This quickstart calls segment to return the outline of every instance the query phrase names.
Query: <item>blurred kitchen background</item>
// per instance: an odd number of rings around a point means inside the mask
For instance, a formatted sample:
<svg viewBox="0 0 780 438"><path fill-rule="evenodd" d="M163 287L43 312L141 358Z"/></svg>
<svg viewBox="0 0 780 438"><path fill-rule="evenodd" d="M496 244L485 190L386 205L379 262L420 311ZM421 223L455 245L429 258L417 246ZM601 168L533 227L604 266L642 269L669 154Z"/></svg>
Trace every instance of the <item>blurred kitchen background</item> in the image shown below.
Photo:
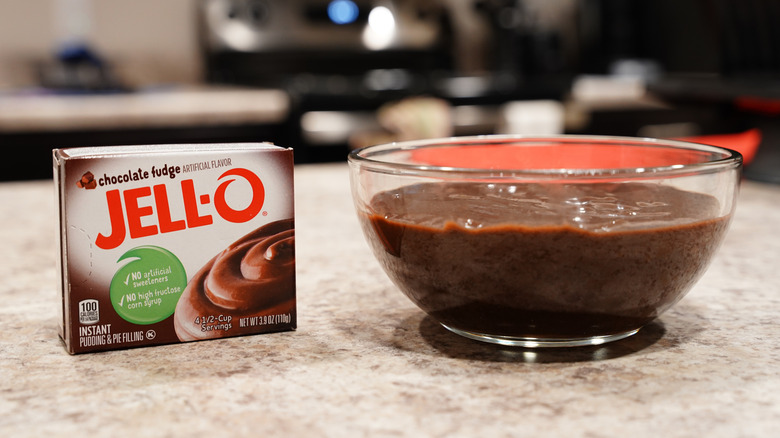
<svg viewBox="0 0 780 438"><path fill-rule="evenodd" d="M268 141L295 148L296 163L344 161L349 149L379 142L437 136L506 133L533 135L566 133L683 138L731 147L744 153L749 164L746 175L751 179L780 182L780 4L771 0L70 0L0 0L0 143L6 158L0 160L0 180L50 178L52 147L149 143Z"/></svg>

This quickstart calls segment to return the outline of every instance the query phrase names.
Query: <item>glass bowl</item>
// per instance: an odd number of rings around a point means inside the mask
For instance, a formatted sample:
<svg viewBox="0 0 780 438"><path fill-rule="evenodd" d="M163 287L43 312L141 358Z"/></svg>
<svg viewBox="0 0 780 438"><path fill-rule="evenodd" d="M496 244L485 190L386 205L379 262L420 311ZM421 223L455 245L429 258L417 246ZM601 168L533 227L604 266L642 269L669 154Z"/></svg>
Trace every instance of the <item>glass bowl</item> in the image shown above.
<svg viewBox="0 0 780 438"><path fill-rule="evenodd" d="M724 148L668 140L596 136L559 136L540 138L509 136L480 136L415 141L372 146L351 152L348 158L353 199L364 236L387 275L410 300L448 330L473 339L506 345L536 347L595 345L631 336L684 297L705 271L725 235L734 211L742 164L741 154Z"/></svg>

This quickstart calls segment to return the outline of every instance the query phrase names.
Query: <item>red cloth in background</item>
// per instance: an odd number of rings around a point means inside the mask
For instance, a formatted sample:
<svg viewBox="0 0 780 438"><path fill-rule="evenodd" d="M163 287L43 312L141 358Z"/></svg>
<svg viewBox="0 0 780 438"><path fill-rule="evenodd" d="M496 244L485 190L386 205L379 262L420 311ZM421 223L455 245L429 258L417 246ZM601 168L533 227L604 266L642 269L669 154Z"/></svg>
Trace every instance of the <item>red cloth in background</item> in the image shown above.
<svg viewBox="0 0 780 438"><path fill-rule="evenodd" d="M732 149L742 154L743 158L743 163L746 165L752 161L760 145L762 136L760 130L756 129L752 129L741 133L726 134L697 136L678 138L678 140L717 146Z"/></svg>
<svg viewBox="0 0 780 438"><path fill-rule="evenodd" d="M611 168L631 168L665 166L673 164L687 164L699 162L703 159L701 152L672 150L645 145L642 139L628 140L625 144L636 143L633 147L616 149L612 144L566 142L566 140L550 141L557 146L553 149L544 147L545 143L543 138L533 144L525 144L520 150L511 147L512 141L496 144L480 144L471 140L455 139L435 148L414 150L410 152L416 163L443 167L486 169L588 169ZM753 129L742 133L678 138L678 140L729 148L742 153L745 165L754 157L761 140L760 130ZM467 143L468 147L458 146Z"/></svg>

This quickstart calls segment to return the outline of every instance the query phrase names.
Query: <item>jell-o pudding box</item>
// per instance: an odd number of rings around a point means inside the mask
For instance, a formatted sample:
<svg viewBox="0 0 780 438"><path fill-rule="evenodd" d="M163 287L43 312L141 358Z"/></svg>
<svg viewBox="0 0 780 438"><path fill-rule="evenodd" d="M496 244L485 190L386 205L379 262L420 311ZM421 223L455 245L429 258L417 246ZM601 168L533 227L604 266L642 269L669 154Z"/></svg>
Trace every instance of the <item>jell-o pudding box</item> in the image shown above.
<svg viewBox="0 0 780 438"><path fill-rule="evenodd" d="M54 149L54 177L59 209L59 264L62 307L60 334L69 353L74 354L293 330L296 326L293 163L293 150L265 143L141 145Z"/></svg>

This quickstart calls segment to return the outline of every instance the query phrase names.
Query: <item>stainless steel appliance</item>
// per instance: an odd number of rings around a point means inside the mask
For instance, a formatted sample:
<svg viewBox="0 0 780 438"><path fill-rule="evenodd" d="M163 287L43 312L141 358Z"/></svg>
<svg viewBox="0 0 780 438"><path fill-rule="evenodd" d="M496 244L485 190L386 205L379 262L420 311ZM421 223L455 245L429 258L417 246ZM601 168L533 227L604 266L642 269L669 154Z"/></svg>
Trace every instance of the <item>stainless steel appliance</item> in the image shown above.
<svg viewBox="0 0 780 438"><path fill-rule="evenodd" d="M200 9L200 32L207 77L210 83L280 88L288 92L291 98L291 114L285 130L285 137L277 140L296 147L296 160L304 162L343 160L347 153L344 141L333 141L314 145L303 132L302 120L307 112L346 112L360 115L356 120L365 120L384 103L415 94L430 93L430 77L436 72L450 72L453 65L450 23L446 11L437 1L381 0L203 0Z"/></svg>
<svg viewBox="0 0 780 438"><path fill-rule="evenodd" d="M262 85L285 85L300 75L358 75L374 69L408 69L416 71L451 68L451 58L448 27L444 10L434 2L366 0L205 0L201 4L201 32L208 76L210 81Z"/></svg>

